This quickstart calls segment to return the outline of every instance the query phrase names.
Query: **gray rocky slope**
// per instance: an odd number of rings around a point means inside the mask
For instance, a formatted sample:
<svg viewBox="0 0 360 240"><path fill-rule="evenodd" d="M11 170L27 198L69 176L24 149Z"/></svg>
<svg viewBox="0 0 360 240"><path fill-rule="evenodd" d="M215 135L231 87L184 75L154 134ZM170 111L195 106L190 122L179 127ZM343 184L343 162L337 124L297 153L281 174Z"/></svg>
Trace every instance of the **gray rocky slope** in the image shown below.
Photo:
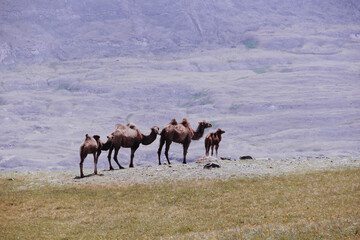
<svg viewBox="0 0 360 240"><path fill-rule="evenodd" d="M359 156L360 148L360 84L360 2L355 0L301 1L270 0L248 1L53 1L0 1L0 171L78 169L79 147L86 134L99 134L104 141L118 123L134 122L144 134L148 134L153 124L163 128L173 117L179 121L186 116L194 129L199 121L205 119L213 124L213 128L205 132L214 131L219 127L225 130L219 151L221 156L237 158L241 155L251 155L257 158L287 158L328 156L332 157ZM156 165L158 140L148 146L140 146L135 156L135 165ZM205 154L203 139L191 142L187 161L193 162ZM181 145L171 144L170 157L174 163L181 162L182 150ZM120 162L126 166L129 161L129 149L121 149L119 155ZM99 168L107 168L106 152L100 156ZM85 162L85 168L92 169L92 160L89 156Z"/></svg>

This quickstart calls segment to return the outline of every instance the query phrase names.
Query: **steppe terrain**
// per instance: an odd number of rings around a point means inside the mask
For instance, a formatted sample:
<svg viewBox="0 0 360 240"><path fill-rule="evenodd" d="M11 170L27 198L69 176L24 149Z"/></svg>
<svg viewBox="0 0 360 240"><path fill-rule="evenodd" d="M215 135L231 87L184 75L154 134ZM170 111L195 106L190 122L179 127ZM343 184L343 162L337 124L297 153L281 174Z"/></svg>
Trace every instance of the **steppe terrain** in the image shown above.
<svg viewBox="0 0 360 240"><path fill-rule="evenodd" d="M173 118L180 120L186 116L194 129L198 121L205 119L214 126L205 133L221 128L225 130L219 152L220 156L235 158L244 155L250 155L256 158L359 157L360 109L358 78L360 66L358 60L360 42L351 40L349 31L349 41L330 53L295 53L286 51L261 49L260 45L250 49L243 45L233 49L222 49L191 54L162 57L92 59L60 62L39 65L19 66L1 72L0 116L2 124L0 166L0 171L47 170L69 170L78 168L79 158L79 148L86 134L99 134L103 140L115 129L115 124L131 122L136 123L144 134L148 134L153 124L163 128ZM135 165L157 164L158 140L148 146L140 146L135 156ZM192 162L204 155L205 151L203 139L191 143L187 161ZM172 160L181 162L182 146L173 143L169 154ZM121 149L119 155L120 163L128 166L130 149ZM107 164L106 153L102 153L98 166L103 169ZM86 168L92 168L92 159L86 159Z"/></svg>
<svg viewBox="0 0 360 240"><path fill-rule="evenodd" d="M356 0L313 0L293 1L281 0L171 1L63 0L55 1L31 0L0 0L0 239L359 239L360 229L360 139L360 2ZM219 158L205 159L218 164L220 168L204 169L205 162L195 162L205 156L204 137L191 143L187 156L188 165L182 164L182 145L172 143L169 154L172 164L159 166L157 156L159 140L147 146L140 146L135 155L135 168L128 168L131 150L120 148L119 161L127 169L108 171L107 151L101 154L98 165L99 175L93 175L93 159L89 155L85 161L85 178L79 179L79 148L86 134L98 134L104 142L117 123L133 122L146 135L154 124L161 129L175 117L179 122L185 116L195 130L199 120L207 120L213 127L206 130L205 135L220 128L226 131L220 144ZM253 160L238 160L245 155L253 156Z"/></svg>
<svg viewBox="0 0 360 240"><path fill-rule="evenodd" d="M50 5L37 0L30 3L21 1L1 1L0 20L0 120L1 124L0 145L0 172L24 171L77 170L79 161L79 147L87 134L99 134L104 141L118 123L134 122L146 135L154 124L161 128L173 118L180 120L186 116L194 129L200 119L211 122L213 127L204 134L222 127L226 132L220 147L220 156L236 159L243 155L273 159L331 157L359 157L360 113L359 87L360 69L359 1L301 1L296 3L285 1L229 1L208 3L203 1L167 1L163 2L133 1L61 1ZM136 166L157 165L157 139L152 145L139 147L134 162ZM202 139L191 143L187 161L192 162L205 155L204 143ZM172 144L169 157L175 162L181 162L183 148L179 145ZM119 155L121 165L128 165L130 149L121 149ZM99 159L99 168L107 168L106 152ZM92 169L92 160L87 158L85 169Z"/></svg>

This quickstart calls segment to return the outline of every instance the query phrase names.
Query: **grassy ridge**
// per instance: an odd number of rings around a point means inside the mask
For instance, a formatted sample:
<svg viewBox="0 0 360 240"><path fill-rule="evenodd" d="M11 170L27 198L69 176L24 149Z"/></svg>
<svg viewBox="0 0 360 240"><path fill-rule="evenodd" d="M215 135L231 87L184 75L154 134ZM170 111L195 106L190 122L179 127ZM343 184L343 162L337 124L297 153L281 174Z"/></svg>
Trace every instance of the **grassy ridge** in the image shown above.
<svg viewBox="0 0 360 240"><path fill-rule="evenodd" d="M287 239L291 237L306 239L319 238L352 239L360 238L360 169L312 173L273 177L233 179L225 181L220 180L169 182L158 185L119 186L114 183L106 187L95 185L34 186L23 189L23 185L29 185L25 178L12 181L1 178L0 183L0 239L146 239L163 238L184 239L260 239L272 236L277 239Z"/></svg>

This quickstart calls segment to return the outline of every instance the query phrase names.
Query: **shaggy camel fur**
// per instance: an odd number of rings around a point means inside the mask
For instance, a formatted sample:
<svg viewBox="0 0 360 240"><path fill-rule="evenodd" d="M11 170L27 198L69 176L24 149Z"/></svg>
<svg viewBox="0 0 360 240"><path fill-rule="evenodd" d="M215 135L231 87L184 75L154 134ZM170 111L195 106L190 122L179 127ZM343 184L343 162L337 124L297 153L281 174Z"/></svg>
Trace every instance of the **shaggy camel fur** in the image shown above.
<svg viewBox="0 0 360 240"><path fill-rule="evenodd" d="M132 168L134 167L133 162L135 152L141 144L148 145L155 141L156 138L159 133L159 129L156 125L151 128L151 134L147 135L142 134L136 125L130 123L125 126L121 124L116 124L116 130L108 136L108 140L103 146L102 150L108 150L109 148L108 158L110 170L114 170L111 164L111 155L114 148L115 150L114 157L114 161L116 162L120 169L124 169L119 163L117 158L118 152L121 147L126 148L131 148L131 154L129 167Z"/></svg>
<svg viewBox="0 0 360 240"><path fill-rule="evenodd" d="M94 174L97 174L97 167L98 157L100 156L102 147L102 143L99 136L98 135L90 136L86 133L85 139L80 148L80 160L81 158L80 165L80 177L82 178L84 177L83 170L83 163L88 154L93 154L94 158Z"/></svg>
<svg viewBox="0 0 360 240"><path fill-rule="evenodd" d="M200 121L198 127L196 131L193 130L190 125L185 117L179 125L175 119L174 119L167 125L162 130L160 134L161 135L159 148L158 151L158 155L159 165L161 165L160 155L161 155L162 148L166 141L165 156L169 165L170 163L168 153L171 143L174 142L179 143L183 145L183 164L186 164L186 157L188 148L192 140L199 140L203 135L206 128L212 127L213 126L205 121Z"/></svg>
<svg viewBox="0 0 360 240"><path fill-rule="evenodd" d="M216 157L218 157L218 152L219 144L222 139L222 134L226 132L224 131L220 129L219 129L215 132L210 133L206 136L205 140L205 144L206 156L209 156L209 151L211 146L211 156L213 156L214 146L215 146L216 153Z"/></svg>

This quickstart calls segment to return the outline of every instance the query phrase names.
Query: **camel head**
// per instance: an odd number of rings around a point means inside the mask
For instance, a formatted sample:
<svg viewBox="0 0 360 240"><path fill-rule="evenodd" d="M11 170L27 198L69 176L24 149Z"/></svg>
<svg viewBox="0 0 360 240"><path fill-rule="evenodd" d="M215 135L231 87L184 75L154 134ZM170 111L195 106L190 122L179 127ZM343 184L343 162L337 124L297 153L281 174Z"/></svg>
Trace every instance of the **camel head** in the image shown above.
<svg viewBox="0 0 360 240"><path fill-rule="evenodd" d="M151 132L156 134L159 135L160 135L159 131L159 127L155 126L154 125L151 129Z"/></svg>
<svg viewBox="0 0 360 240"><path fill-rule="evenodd" d="M216 133L220 135L226 132L224 131L223 130L219 128L216 132Z"/></svg>
<svg viewBox="0 0 360 240"><path fill-rule="evenodd" d="M107 140L104 144L103 142L102 149L102 150L106 151L109 150L113 143L113 135L109 135L111 136L107 136Z"/></svg>
<svg viewBox="0 0 360 240"><path fill-rule="evenodd" d="M212 127L212 124L208 123L204 120L198 122L200 128L201 127L203 129Z"/></svg>

